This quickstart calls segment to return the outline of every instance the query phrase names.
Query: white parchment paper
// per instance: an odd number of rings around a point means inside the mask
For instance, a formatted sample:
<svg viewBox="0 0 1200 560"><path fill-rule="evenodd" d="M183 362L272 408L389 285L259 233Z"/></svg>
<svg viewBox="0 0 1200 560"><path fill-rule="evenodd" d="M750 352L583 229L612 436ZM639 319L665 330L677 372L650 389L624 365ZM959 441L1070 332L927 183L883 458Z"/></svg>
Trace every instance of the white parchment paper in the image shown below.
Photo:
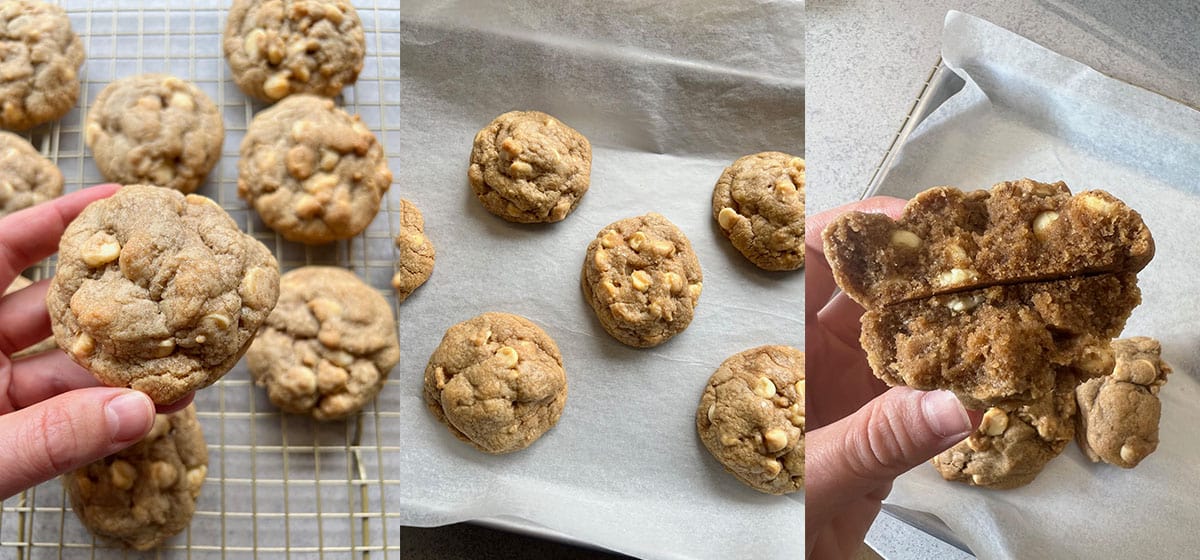
<svg viewBox="0 0 1200 560"><path fill-rule="evenodd" d="M722 237L710 214L711 189L724 167L741 155L770 149L803 155L803 22L800 2L532 2L485 3L404 1L401 54L404 115L396 189L421 209L438 256L432 279L400 307L402 362L392 376L403 388L400 406L404 448L397 471L405 477L398 500L402 523L425 526L500 516L527 521L609 549L648 558L798 558L802 553L804 509L799 496L769 496L753 491L725 473L699 442L694 425L695 407L707 379L726 356L768 342L803 347L803 273L766 273L750 264ZM421 394L424 365L449 326L489 310L526 315L555 338L564 356L570 392L560 423L529 448L506 456L488 456L455 439L426 409ZM587 244L607 223L651 211L663 213L688 235L703 267L704 289L691 328L660 347L639 350L622 345L603 331L579 290L579 273ZM465 173L474 134L500 113L532 108L552 114L590 138L594 151L590 191L564 222L547 225L513 225L485 212L470 190Z"/></svg>
<svg viewBox="0 0 1200 560"><path fill-rule="evenodd" d="M1163 407L1159 449L1132 471L1088 461L1073 443L1030 485L1016 490L992 491L944 481L931 466L920 466L898 480L888 502L938 515L982 558L1194 558L1200 538L1196 528L1200 522L1200 431L1200 315L1196 295L1200 290L1200 230L1196 228L1200 196L1200 112L1160 96L1110 78L982 20L952 11L946 18L943 51L944 62L968 83L923 123L902 148L879 193L907 198L934 185L953 185L965 189L986 188L998 181L1027 177L1045 181L1064 180L1073 190L1106 189L1139 211L1155 237L1158 254L1138 278L1144 300L1128 320L1123 336L1148 335L1159 339L1175 372L1161 391Z"/></svg>

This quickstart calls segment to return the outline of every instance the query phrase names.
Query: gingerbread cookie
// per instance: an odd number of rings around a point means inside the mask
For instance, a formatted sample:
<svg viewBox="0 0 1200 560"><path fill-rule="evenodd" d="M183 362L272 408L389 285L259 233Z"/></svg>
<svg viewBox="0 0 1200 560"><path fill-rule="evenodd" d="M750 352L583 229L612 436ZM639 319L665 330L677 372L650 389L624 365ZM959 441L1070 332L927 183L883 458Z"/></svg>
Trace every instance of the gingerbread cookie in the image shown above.
<svg viewBox="0 0 1200 560"><path fill-rule="evenodd" d="M151 184L190 193L199 187L220 158L224 134L223 122L217 105L193 84L175 77L161 74L145 74L121 79L111 83L102 90L87 115L84 137L86 143L92 150L96 164L106 180L123 184Z"/></svg>
<svg viewBox="0 0 1200 560"><path fill-rule="evenodd" d="M0 127L12 130L24 130L62 117L76 104L80 89L79 72L85 57L82 41L73 31L67 13L60 7L36 0L7 0L0 4Z"/></svg>
<svg viewBox="0 0 1200 560"><path fill-rule="evenodd" d="M395 238L395 244L399 252L396 271L391 282L396 292L398 302L403 302L415 290L426 282L432 273L436 254L433 244L424 233L424 219L419 210L408 200L401 199L400 231Z"/></svg>
<svg viewBox="0 0 1200 560"><path fill-rule="evenodd" d="M582 291L605 330L617 340L634 347L651 347L663 343L685 329L690 323L702 289L702 275L699 263L688 239L675 225L659 214L650 213L642 216L617 221L604 228L588 246L581 276Z"/></svg>
<svg viewBox="0 0 1200 560"><path fill-rule="evenodd" d="M357 412L377 395L400 355L396 324L390 306L384 297L350 271L337 267L309 266L290 271L281 277L279 302L247 354L247 363L256 384L266 388L271 402L285 412L310 415L319 420L338 420Z"/></svg>
<svg viewBox="0 0 1200 560"><path fill-rule="evenodd" d="M278 265L266 246L238 230L232 218L211 199L147 185L126 186L111 197L90 203L66 229L59 246L58 268L47 293L47 304L57 344L107 386L129 387L146 393L158 404L171 404L188 393L214 383L237 362L276 303L278 292Z"/></svg>
<svg viewBox="0 0 1200 560"><path fill-rule="evenodd" d="M804 263L804 229L805 165L803 159L779 152L763 152L740 158L725 169L715 186L712 197L712 215L731 242L746 258L764 270L780 271L800 269Z"/></svg>
<svg viewBox="0 0 1200 560"><path fill-rule="evenodd" d="M446 425L455 436L482 451L495 454L507 453L526 448L556 424L562 413L567 395L567 381L561 354L553 339L535 324L522 317L504 313L486 313L449 328L425 368L424 395L427 406L437 419Z"/></svg>
<svg viewBox="0 0 1200 560"><path fill-rule="evenodd" d="M337 96L345 86L353 84L364 66L365 36L359 16L351 3L340 0L234 0L229 12L223 42L224 53L231 69L233 80L247 96L270 103L296 93L308 93L331 97Z"/></svg>
<svg viewBox="0 0 1200 560"><path fill-rule="evenodd" d="M318 244L353 237L366 228L378 212L383 195L390 187L392 179L383 148L357 115L352 116L336 106L331 99L311 95L294 95L255 115L240 147L238 195L252 205L266 224L288 240L310 244Z"/></svg>
<svg viewBox="0 0 1200 560"><path fill-rule="evenodd" d="M58 196L62 193L64 181L63 175L53 162L43 156L26 140L16 135L6 132L0 132L0 217L45 202Z"/></svg>
<svg viewBox="0 0 1200 560"><path fill-rule="evenodd" d="M169 415L158 415L150 432L142 441L113 455L92 463L63 476L63 483L74 511L85 527L98 536L118 541L138 550L150 550L189 526L195 509L195 505L206 476L208 460L206 445L193 404L184 409Z"/></svg>
<svg viewBox="0 0 1200 560"><path fill-rule="evenodd" d="M523 223L556 222L565 218L578 204L589 187L592 154L589 141L578 132L549 115L536 111L513 111L499 116L477 134L471 154L468 175L471 188L488 211L508 221Z"/></svg>
<svg viewBox="0 0 1200 560"><path fill-rule="evenodd" d="M1158 341L1147 337L1135 337L1129 339L1117 340L1112 343L1115 364L1111 374L1085 382L1076 388L1075 393L1079 410L1076 435L1079 446L1093 462L1102 461L1125 468L1132 468L1157 449L1161 404L1158 393L1172 369L1161 360L1161 347Z"/></svg>
<svg viewBox="0 0 1200 560"><path fill-rule="evenodd" d="M804 485L805 374L803 352L787 346L761 346L735 354L723 362L709 380L696 411L696 425L702 442L727 471L749 486L764 493L785 494L800 490Z"/></svg>

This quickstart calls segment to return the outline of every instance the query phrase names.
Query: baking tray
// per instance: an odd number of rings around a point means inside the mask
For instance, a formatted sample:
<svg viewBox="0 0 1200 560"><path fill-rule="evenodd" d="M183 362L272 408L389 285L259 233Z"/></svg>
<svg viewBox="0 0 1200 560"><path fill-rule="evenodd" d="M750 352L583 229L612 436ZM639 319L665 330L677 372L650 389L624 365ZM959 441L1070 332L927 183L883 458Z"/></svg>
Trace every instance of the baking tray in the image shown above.
<svg viewBox="0 0 1200 560"><path fill-rule="evenodd" d="M280 414L250 379L243 360L217 384L196 394L195 402L210 454L209 472L191 526L154 552L139 554L91 536L78 522L58 480L47 482L0 503L0 557L22 559L164 557L209 558L313 558L398 559L400 554L400 520L394 497L399 495L400 473L385 467L398 462L401 438L396 426L398 382L389 378L379 397L356 416L344 422L320 423L304 417ZM64 171L67 192L103 181L82 141L81 124L91 101L114 78L145 72L166 72L192 81L218 104L227 130L221 160L199 192L217 201L243 229L271 248L284 271L312 263L350 267L389 300L398 316L389 282L396 261L392 239L399 228L399 195L393 188L369 229L354 239L312 248L285 241L269 230L236 194L238 148L246 126L261 104L247 101L230 79L220 46L228 0L141 2L66 0L61 2L88 55L80 74L82 85L78 105L59 122L43 125L23 135ZM384 145L392 169L396 170L399 120L399 8L393 1L355 1L364 26L367 48L365 67L356 85L346 89L339 101L349 112L360 114ZM52 276L55 264L52 258L25 273L35 279Z"/></svg>

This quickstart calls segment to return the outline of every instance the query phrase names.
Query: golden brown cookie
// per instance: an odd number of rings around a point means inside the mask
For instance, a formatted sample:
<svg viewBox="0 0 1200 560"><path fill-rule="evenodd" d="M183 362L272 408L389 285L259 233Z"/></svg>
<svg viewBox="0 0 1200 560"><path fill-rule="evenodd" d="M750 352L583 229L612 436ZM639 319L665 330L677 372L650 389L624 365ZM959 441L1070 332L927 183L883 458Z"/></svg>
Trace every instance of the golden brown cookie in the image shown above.
<svg viewBox="0 0 1200 560"><path fill-rule="evenodd" d="M391 283L396 292L398 302L404 302L409 295L428 280L433 271L436 253L432 243L424 232L424 219L417 207L407 200L401 199L401 211L400 230L395 239L395 244L399 252L397 263L397 270L392 279Z"/></svg>
<svg viewBox="0 0 1200 560"><path fill-rule="evenodd" d="M1025 485L1033 481L1047 463L1061 453L1074 434L1073 417L1076 411L1074 389L1077 379L1073 372L1066 370L1052 374L1058 380L1055 390L1044 395L1032 403L1016 407L993 407L986 410L979 426L967 439L935 457L931 462L945 479L995 489L1009 489Z"/></svg>
<svg viewBox="0 0 1200 560"><path fill-rule="evenodd" d="M1076 435L1079 446L1093 462L1102 461L1125 468L1132 468L1157 449L1161 406L1158 392L1172 370L1161 358L1161 347L1158 341L1146 336L1112 341L1112 346L1115 364L1110 374L1087 381L1076 388L1075 393L1079 410Z"/></svg>
<svg viewBox="0 0 1200 560"><path fill-rule="evenodd" d="M63 175L54 163L40 154L28 141L14 134L0 131L0 217L45 202L58 196L62 193L64 181Z"/></svg>
<svg viewBox="0 0 1200 560"><path fill-rule="evenodd" d="M567 396L567 381L561 354L553 339L534 323L520 316L495 312L483 314L449 328L425 368L424 397L429 409L455 436L482 451L495 454L508 453L526 448L556 424L562 413Z"/></svg>
<svg viewBox="0 0 1200 560"><path fill-rule="evenodd" d="M224 135L223 123L219 110L212 100L193 84L175 77L162 74L143 74L114 81L102 90L87 115L84 139L92 150L96 164L106 180L123 184L151 184L190 193L199 187L220 158Z"/></svg>
<svg viewBox="0 0 1200 560"><path fill-rule="evenodd" d="M76 103L80 88L78 73L85 57L82 41L73 31L67 14L61 7L35 0L6 0L0 4L0 127L12 130L25 130L40 124L58 119L67 113Z"/></svg>
<svg viewBox="0 0 1200 560"><path fill-rule="evenodd" d="M476 135L470 158L468 177L473 191L488 211L508 221L523 223L556 222L565 218L578 204L589 187L592 154L589 141L575 130L549 115L536 111L513 111L499 116Z"/></svg>
<svg viewBox="0 0 1200 560"><path fill-rule="evenodd" d="M85 527L98 536L118 541L138 550L150 550L189 526L207 472L208 456L204 438L193 404L184 409L169 415L159 414L150 432L142 441L109 457L99 460L63 476L63 482L74 511Z"/></svg>
<svg viewBox="0 0 1200 560"><path fill-rule="evenodd" d="M617 340L634 347L651 347L662 343L686 329L692 319L702 288L702 274L699 263L688 239L673 223L657 213L617 221L604 228L588 246L581 276L581 284L585 299L591 305L604 329Z"/></svg>
<svg viewBox="0 0 1200 560"><path fill-rule="evenodd" d="M337 96L345 86L353 84L364 66L365 36L359 16L351 3L343 0L234 0L229 12L223 42L224 53L234 81L247 96L270 103L295 93L308 93L331 97Z"/></svg>
<svg viewBox="0 0 1200 560"><path fill-rule="evenodd" d="M271 402L286 412L310 415L319 420L342 419L358 411L378 394L400 354L395 320L390 306L385 298L351 271L335 267L307 266L290 271L281 277L279 302L247 354L247 363L256 384L266 388Z"/></svg>
<svg viewBox="0 0 1200 560"><path fill-rule="evenodd" d="M709 380L696 411L696 426L702 442L727 471L752 488L768 494L787 494L804 488L805 424L805 377L803 352L787 346L761 346L735 354L723 362Z"/></svg>
<svg viewBox="0 0 1200 560"><path fill-rule="evenodd" d="M383 148L357 115L352 116L336 106L332 100L314 95L293 95L256 115L249 127L240 147L238 195L252 205L266 224L288 240L310 244L318 244L352 237L363 231L377 214L382 197L390 187L392 179Z"/></svg>
<svg viewBox="0 0 1200 560"><path fill-rule="evenodd" d="M190 392L213 384L238 361L275 305L278 294L278 266L270 250L254 238L239 231L232 218L211 199L147 185L126 186L109 198L90 203L68 227L60 242L57 270L47 294L47 304L57 344L106 385L132 388L146 393L158 404L171 404Z"/></svg>
<svg viewBox="0 0 1200 560"><path fill-rule="evenodd" d="M804 227L805 165L803 159L779 152L763 152L740 158L727 167L715 185L712 197L712 215L731 242L746 258L764 270L780 271L800 269L804 263Z"/></svg>

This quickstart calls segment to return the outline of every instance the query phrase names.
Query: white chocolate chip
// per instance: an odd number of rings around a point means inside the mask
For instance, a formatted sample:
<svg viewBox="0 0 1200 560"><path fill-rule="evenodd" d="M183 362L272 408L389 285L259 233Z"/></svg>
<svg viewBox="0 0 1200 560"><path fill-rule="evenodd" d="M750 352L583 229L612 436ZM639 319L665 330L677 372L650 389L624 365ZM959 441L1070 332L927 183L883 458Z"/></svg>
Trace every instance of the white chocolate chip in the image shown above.
<svg viewBox="0 0 1200 560"><path fill-rule="evenodd" d="M767 451L773 453L780 451L786 447L788 440L786 432L782 429L778 428L774 428L765 432L763 435L764 444Z"/></svg>
<svg viewBox="0 0 1200 560"><path fill-rule="evenodd" d="M85 141L88 146L94 146L99 137L102 132L102 128L97 122L90 122L85 129Z"/></svg>
<svg viewBox="0 0 1200 560"><path fill-rule="evenodd" d="M679 274L672 272L667 272L664 276L666 283L668 286L671 293L681 293L686 285L685 280Z"/></svg>
<svg viewBox="0 0 1200 560"><path fill-rule="evenodd" d="M265 36L265 31L257 28L248 33L243 40L243 49L251 59L257 59L261 57L262 43Z"/></svg>
<svg viewBox="0 0 1200 560"><path fill-rule="evenodd" d="M500 148L511 157L515 157L523 152L524 148L519 142L510 137L501 142Z"/></svg>
<svg viewBox="0 0 1200 560"><path fill-rule="evenodd" d="M712 403L707 411L707 418L710 423L715 421L716 405Z"/></svg>
<svg viewBox="0 0 1200 560"><path fill-rule="evenodd" d="M227 315L219 313L212 313L204 316L202 320L210 322L218 329L223 330L229 327L232 323L232 319Z"/></svg>
<svg viewBox="0 0 1200 560"><path fill-rule="evenodd" d="M772 380L766 377L760 377L757 381L753 388L753 392L760 397L767 399L774 397L778 391Z"/></svg>
<svg viewBox="0 0 1200 560"><path fill-rule="evenodd" d="M516 160L510 165L509 174L516 177L523 177L531 175L533 171L533 167L528 163L520 160Z"/></svg>
<svg viewBox="0 0 1200 560"><path fill-rule="evenodd" d="M619 293L619 289L610 281L606 281L602 282L601 287L604 291L610 298L615 299Z"/></svg>
<svg viewBox="0 0 1200 560"><path fill-rule="evenodd" d="M304 185L305 190L315 194L326 191L331 191L336 188L338 181L338 177L332 174L326 173L318 173L310 178Z"/></svg>
<svg viewBox="0 0 1200 560"><path fill-rule="evenodd" d="M981 422L979 429L988 436L999 436L1007 429L1009 421L1008 416L1002 409L992 407L988 409L983 416Z"/></svg>
<svg viewBox="0 0 1200 560"><path fill-rule="evenodd" d="M1120 452L1120 456L1122 460L1128 463L1132 463L1136 462L1139 458L1137 453L1130 445L1126 444L1121 447Z"/></svg>
<svg viewBox="0 0 1200 560"><path fill-rule="evenodd" d="M949 271L941 273L936 279L936 282L939 287L947 287L961 285L978 279L978 274L972 270L960 268L954 268Z"/></svg>
<svg viewBox="0 0 1200 560"><path fill-rule="evenodd" d="M982 475L976 474L972 476L972 484L977 485L983 485L986 479Z"/></svg>
<svg viewBox="0 0 1200 560"><path fill-rule="evenodd" d="M153 482L158 488L163 489L169 488L177 482L179 473L172 465L164 461L155 461L150 468L150 477Z"/></svg>
<svg viewBox="0 0 1200 560"><path fill-rule="evenodd" d="M82 358L91 354L95 347L94 339L87 333L81 333L74 342L71 347L70 353L74 356Z"/></svg>
<svg viewBox="0 0 1200 560"><path fill-rule="evenodd" d="M191 96L182 92L174 92L170 98L169 103L170 106L184 110L190 111L195 108L195 102Z"/></svg>
<svg viewBox="0 0 1200 560"><path fill-rule="evenodd" d="M156 345L153 351L153 356L157 358L163 358L171 355L175 348L175 340L167 338L161 341Z"/></svg>
<svg viewBox="0 0 1200 560"><path fill-rule="evenodd" d="M603 235L601 239L601 246L605 248L611 248L622 243L623 239L618 232L610 230Z"/></svg>
<svg viewBox="0 0 1200 560"><path fill-rule="evenodd" d="M269 99L276 100L280 99L288 94L290 90L289 79L290 75L288 71L283 71L275 74L268 78L263 84L263 92Z"/></svg>
<svg viewBox="0 0 1200 560"><path fill-rule="evenodd" d="M648 237L642 232L638 231L631 236L629 240L629 246L636 251L644 244Z"/></svg>
<svg viewBox="0 0 1200 560"><path fill-rule="evenodd" d="M307 305L309 309L319 321L324 322L341 315L344 310L343 306L335 300L323 297L318 297L309 301Z"/></svg>
<svg viewBox="0 0 1200 560"><path fill-rule="evenodd" d="M650 275L643 270L636 270L631 275L631 282L634 288L639 291L644 292L648 290L652 282Z"/></svg>
<svg viewBox="0 0 1200 560"><path fill-rule="evenodd" d="M1103 215L1108 215L1113 213L1116 208L1116 204L1103 198L1099 194L1093 193L1086 193L1080 196L1080 200L1086 208L1096 213Z"/></svg>
<svg viewBox="0 0 1200 560"><path fill-rule="evenodd" d="M186 483L193 496L198 492L204 481L206 476L207 468L205 465L201 465L188 470L186 476Z"/></svg>
<svg viewBox="0 0 1200 560"><path fill-rule="evenodd" d="M777 196L781 198L787 197L796 194L798 191L796 187L788 177L781 177L775 184L774 191Z"/></svg>
<svg viewBox="0 0 1200 560"><path fill-rule="evenodd" d="M665 257L674 254L676 247L671 241L662 240L652 243L652 250L656 255Z"/></svg>
<svg viewBox="0 0 1200 560"><path fill-rule="evenodd" d="M308 194L303 194L298 197L295 206L295 212L297 216L303 219L310 219L316 216L321 211L321 202L315 197Z"/></svg>
<svg viewBox="0 0 1200 560"><path fill-rule="evenodd" d="M946 305L951 311L958 312L970 311L983 302L983 296L979 295L972 296L960 296L951 298Z"/></svg>
<svg viewBox="0 0 1200 560"><path fill-rule="evenodd" d="M921 240L915 233L905 230L900 229L893 232L890 239L892 245L912 249L918 248L921 244Z"/></svg>
<svg viewBox="0 0 1200 560"><path fill-rule="evenodd" d="M1038 214L1034 219L1032 223L1032 227L1035 235L1040 241L1045 241L1049 234L1050 225L1056 221L1059 217L1059 213L1052 211L1045 211Z"/></svg>
<svg viewBox="0 0 1200 560"><path fill-rule="evenodd" d="M114 487L123 490L129 490L132 486L137 477L137 470L133 465L126 461L121 459L117 459L111 464L109 469L112 482Z"/></svg>
<svg viewBox="0 0 1200 560"><path fill-rule="evenodd" d="M606 251L602 250L597 250L594 257L594 264L601 272L609 270L610 266L610 259Z"/></svg>
<svg viewBox="0 0 1200 560"><path fill-rule="evenodd" d="M724 207L718 214L718 222L721 228L725 230L730 230L741 217L736 211L728 207Z"/></svg>
<svg viewBox="0 0 1200 560"><path fill-rule="evenodd" d="M103 266L119 258L121 249L120 244L114 236L106 232L100 231L90 236L80 249L80 255L85 264L92 268Z"/></svg>
<svg viewBox="0 0 1200 560"><path fill-rule="evenodd" d="M326 19L335 25L340 24L344 18L343 12L335 5L326 5L324 11L325 20Z"/></svg>
<svg viewBox="0 0 1200 560"><path fill-rule="evenodd" d="M323 171L332 171L337 165L340 158L338 154L332 150L325 148L321 149L321 157L320 166Z"/></svg>
<svg viewBox="0 0 1200 560"><path fill-rule="evenodd" d="M697 300L701 294L702 290L702 283L698 283L689 285L689 294L693 300Z"/></svg>
<svg viewBox="0 0 1200 560"><path fill-rule="evenodd" d="M498 365L503 368L508 369L513 368L517 365L519 356L516 350L509 346L503 346L496 351L496 355L499 359Z"/></svg>
<svg viewBox="0 0 1200 560"><path fill-rule="evenodd" d="M779 461L774 459L769 459L764 464L764 473L773 478L777 476L782 470L782 465Z"/></svg>

